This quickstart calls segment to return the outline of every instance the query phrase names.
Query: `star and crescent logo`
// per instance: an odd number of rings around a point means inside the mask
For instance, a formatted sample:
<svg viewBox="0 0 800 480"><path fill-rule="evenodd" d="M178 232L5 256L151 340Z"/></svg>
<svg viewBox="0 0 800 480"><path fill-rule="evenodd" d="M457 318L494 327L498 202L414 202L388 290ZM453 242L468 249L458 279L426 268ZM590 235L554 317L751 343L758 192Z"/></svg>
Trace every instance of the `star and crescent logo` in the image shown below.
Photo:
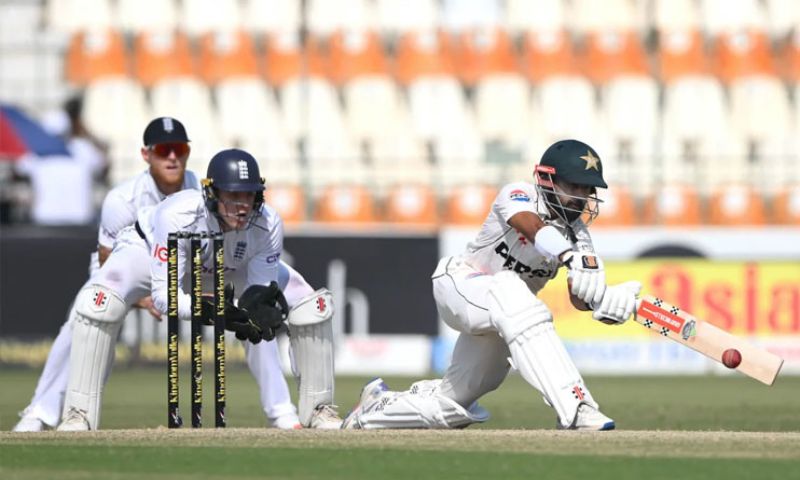
<svg viewBox="0 0 800 480"><path fill-rule="evenodd" d="M585 169L587 170L593 168L599 171L598 163L600 158L595 157L591 151L587 151L587 154L579 157L581 159L585 161L586 165Z"/></svg>

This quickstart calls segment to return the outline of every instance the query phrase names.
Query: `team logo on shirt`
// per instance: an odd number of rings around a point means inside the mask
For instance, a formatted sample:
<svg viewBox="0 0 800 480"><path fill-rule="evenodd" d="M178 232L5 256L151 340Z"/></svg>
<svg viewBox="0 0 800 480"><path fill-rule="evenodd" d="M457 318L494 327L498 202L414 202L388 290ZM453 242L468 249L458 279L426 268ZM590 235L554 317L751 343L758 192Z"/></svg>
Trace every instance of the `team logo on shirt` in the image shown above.
<svg viewBox="0 0 800 480"><path fill-rule="evenodd" d="M530 197L522 190L518 189L511 191L509 195L510 200L514 201L523 202L528 202L530 201Z"/></svg>
<svg viewBox="0 0 800 480"><path fill-rule="evenodd" d="M239 160L237 163L239 175L239 178L243 180L249 179L249 170L247 162L243 160Z"/></svg>
<svg viewBox="0 0 800 480"><path fill-rule="evenodd" d="M243 241L239 241L236 245L234 252L234 258L238 260L242 260L246 251L247 246L247 242Z"/></svg>

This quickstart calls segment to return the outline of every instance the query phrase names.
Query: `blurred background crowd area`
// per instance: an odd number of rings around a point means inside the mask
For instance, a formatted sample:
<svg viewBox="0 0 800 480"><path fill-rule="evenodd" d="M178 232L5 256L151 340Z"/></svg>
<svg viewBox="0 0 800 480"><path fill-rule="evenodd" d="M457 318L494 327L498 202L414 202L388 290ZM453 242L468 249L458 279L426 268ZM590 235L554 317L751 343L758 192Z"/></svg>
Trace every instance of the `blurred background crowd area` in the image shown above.
<svg viewBox="0 0 800 480"><path fill-rule="evenodd" d="M0 0L0 101L40 121L48 132L92 145L94 158L81 164L94 186L85 194L95 214L106 189L145 169L139 152L143 127L154 116L171 115L185 123L193 148L188 167L203 175L208 158L219 149L238 145L258 157L268 184L268 197L289 223L313 221L350 225L380 221L418 225L480 224L499 185L512 180L532 180L532 168L546 147L557 139L578 137L600 153L611 189L604 193L598 226L800 224L800 134L800 1L781 0ZM0 162L3 222L48 222L34 212L41 185L75 190L67 174L49 173L50 182L37 181L29 156L6 155Z"/></svg>

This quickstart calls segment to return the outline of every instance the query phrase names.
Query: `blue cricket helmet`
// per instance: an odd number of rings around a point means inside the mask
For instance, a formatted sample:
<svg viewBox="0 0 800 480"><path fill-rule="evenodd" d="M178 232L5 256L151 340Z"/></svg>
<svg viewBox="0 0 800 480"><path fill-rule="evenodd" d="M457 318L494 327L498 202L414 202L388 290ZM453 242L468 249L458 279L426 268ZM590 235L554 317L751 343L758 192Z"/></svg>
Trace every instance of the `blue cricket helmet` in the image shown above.
<svg viewBox="0 0 800 480"><path fill-rule="evenodd" d="M246 151L234 148L220 151L213 156L208 166L206 178L202 180L203 192L207 208L211 213L216 215L219 200L218 191L241 192L255 192L256 194L253 206L253 216L250 223L258 216L264 201L265 180L260 175L258 164L254 157Z"/></svg>
<svg viewBox="0 0 800 480"><path fill-rule="evenodd" d="M217 190L237 192L258 192L263 191L265 182L261 176L257 162L251 154L241 149L227 149L219 152L213 156L208 166L205 183Z"/></svg>

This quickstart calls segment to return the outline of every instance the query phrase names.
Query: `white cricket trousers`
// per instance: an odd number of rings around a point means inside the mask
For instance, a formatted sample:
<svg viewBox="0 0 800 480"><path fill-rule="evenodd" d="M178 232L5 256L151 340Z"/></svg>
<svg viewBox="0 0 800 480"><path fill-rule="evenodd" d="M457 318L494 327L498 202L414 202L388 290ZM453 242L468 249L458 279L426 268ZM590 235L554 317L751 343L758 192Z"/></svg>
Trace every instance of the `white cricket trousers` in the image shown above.
<svg viewBox="0 0 800 480"><path fill-rule="evenodd" d="M460 263L456 257L446 257L441 259L432 279L434 296L439 314L446 324L460 333L456 342L451 363L442 380L440 393L466 408L485 394L494 390L504 381L510 369L509 361L510 353L507 344L498 334L491 322L487 305L487 297L493 276L481 273L466 264Z"/></svg>

